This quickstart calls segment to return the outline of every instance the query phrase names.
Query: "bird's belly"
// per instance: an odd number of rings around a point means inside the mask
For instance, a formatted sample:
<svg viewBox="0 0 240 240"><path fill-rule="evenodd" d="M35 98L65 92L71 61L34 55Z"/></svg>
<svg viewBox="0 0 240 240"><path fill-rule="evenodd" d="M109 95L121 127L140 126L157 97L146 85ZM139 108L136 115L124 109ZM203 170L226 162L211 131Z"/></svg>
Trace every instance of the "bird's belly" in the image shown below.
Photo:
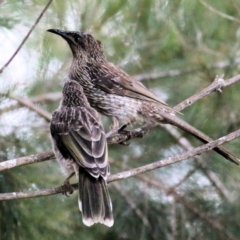
<svg viewBox="0 0 240 240"><path fill-rule="evenodd" d="M141 116L140 111L142 104L140 100L135 99L123 96L121 96L113 94L103 95L99 94L98 99L98 100L89 97L89 99L91 106L101 113L108 116L117 118L119 120L125 123L142 122L143 120Z"/></svg>

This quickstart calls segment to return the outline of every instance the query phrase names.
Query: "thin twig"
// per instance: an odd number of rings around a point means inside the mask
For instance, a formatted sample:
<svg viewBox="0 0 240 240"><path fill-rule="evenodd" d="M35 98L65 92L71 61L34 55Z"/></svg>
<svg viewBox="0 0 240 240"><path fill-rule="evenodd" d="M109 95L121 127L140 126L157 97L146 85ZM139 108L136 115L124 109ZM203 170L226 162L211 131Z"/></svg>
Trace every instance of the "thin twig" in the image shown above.
<svg viewBox="0 0 240 240"><path fill-rule="evenodd" d="M195 172L199 169L203 172L203 173L215 187L217 190L220 196L227 200L227 201L231 201L231 195L224 185L215 173L210 170L205 168L203 164L203 160L201 156L195 156L196 161L193 162L195 166L195 168L191 170L184 176L182 180L178 181L180 182L175 185L171 187L175 188L177 187L184 182ZM170 125L161 126L166 129L171 135L173 137L178 141L179 145L183 147L185 150L189 150L193 149L193 147L191 143L185 138L181 136L180 132L175 128Z"/></svg>
<svg viewBox="0 0 240 240"><path fill-rule="evenodd" d="M197 172L197 168L196 168L189 170L185 176L176 184L175 184L169 188L169 191L175 191L176 187L177 188L186 181L195 173Z"/></svg>
<svg viewBox="0 0 240 240"><path fill-rule="evenodd" d="M148 80L157 79L169 77L174 77L187 74L188 74L203 70L202 69L202 67L196 67L192 68L178 69L173 69L165 71L156 72L152 73L144 73L133 76L133 78L139 81L143 81ZM207 70L214 69L222 69L226 68L235 64L236 65L240 63L240 58L236 58L232 61L227 60L223 61L217 62L208 66L204 66L204 69L209 69Z"/></svg>
<svg viewBox="0 0 240 240"><path fill-rule="evenodd" d="M55 93L50 93L39 95L34 97L30 97L29 100L35 104L38 103L45 103L49 102L58 101L61 99L62 95L62 93L60 92L53 92ZM23 106L17 102L13 102L15 103L11 103L8 105L0 108L0 114L2 114L6 112L15 110ZM6 93L0 92L0 95L6 95Z"/></svg>
<svg viewBox="0 0 240 240"><path fill-rule="evenodd" d="M200 70L200 68L187 68L185 69L181 69L183 70L178 69L174 69L166 71L157 72L153 73L145 73L133 76L134 79L140 81L155 79L162 78L171 77L180 76L178 75L183 75L195 72Z"/></svg>
<svg viewBox="0 0 240 240"><path fill-rule="evenodd" d="M240 74L226 80L223 79L221 75L221 77L216 76L216 77L211 85L210 85L199 92L183 101L179 104L174 107L174 111L175 110L179 112L191 105L200 99L213 92L221 92L222 88L224 88L239 81L240 81Z"/></svg>
<svg viewBox="0 0 240 240"><path fill-rule="evenodd" d="M175 200L176 201L180 203L189 210L195 214L200 218L208 223L208 224L228 237L228 239L235 240L237 240L231 233L227 231L225 227L215 220L212 219L198 209L182 196L172 189L166 186L166 183L161 181L159 178L157 179L156 180L151 177L151 179L145 176L141 175L137 177L141 179L144 181L144 182L150 185L162 190L167 194L172 196Z"/></svg>
<svg viewBox="0 0 240 240"><path fill-rule="evenodd" d="M35 28L41 19L43 15L46 11L52 2L54 0L49 0L49 1L33 25L25 37L17 49L11 57L7 62L0 70L0 75L4 70L11 62L21 49L29 37L32 32Z"/></svg>
<svg viewBox="0 0 240 240"><path fill-rule="evenodd" d="M205 88L196 94L188 98L179 104L174 107L175 110L180 112L181 111L187 107L191 105L197 101L205 96L210 94L211 93L215 91L221 91L222 88L225 87L225 82L222 77L220 77L216 76L216 77L211 85Z"/></svg>
<svg viewBox="0 0 240 240"><path fill-rule="evenodd" d="M205 175L213 185L216 189L219 195L223 198L229 202L232 202L232 193L226 188L222 182L214 172L206 168L207 167L200 166L200 168L199 168Z"/></svg>
<svg viewBox="0 0 240 240"><path fill-rule="evenodd" d="M235 22L240 23L240 19L234 17L221 12L217 10L208 4L204 1L203 0L199 0L199 2L209 10L214 13L224 18Z"/></svg>
<svg viewBox="0 0 240 240"><path fill-rule="evenodd" d="M45 119L45 120L49 122L51 119L52 115L48 112L42 108L36 105L31 101L28 99L19 97L12 94L9 94L9 96L10 98L15 100L20 104L26 107L35 112L41 117Z"/></svg>
<svg viewBox="0 0 240 240"><path fill-rule="evenodd" d="M143 224L145 227L149 227L150 225L149 221L148 220L144 214L141 209L137 208L136 204L135 204L134 200L131 199L129 195L124 192L123 191L117 182L113 182L114 186L116 189L120 194L126 201L129 205L133 211L135 211L136 214L143 223Z"/></svg>

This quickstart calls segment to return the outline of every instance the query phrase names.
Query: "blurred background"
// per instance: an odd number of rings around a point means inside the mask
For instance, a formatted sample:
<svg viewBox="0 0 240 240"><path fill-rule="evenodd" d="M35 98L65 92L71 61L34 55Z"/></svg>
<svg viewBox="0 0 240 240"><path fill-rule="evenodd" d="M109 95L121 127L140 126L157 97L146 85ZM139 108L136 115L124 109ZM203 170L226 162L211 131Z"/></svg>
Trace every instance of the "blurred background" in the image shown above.
<svg viewBox="0 0 240 240"><path fill-rule="evenodd" d="M216 75L224 74L225 80L239 74L240 50L240 2L232 0L227 1L203 0L134 0L130 1L122 0L78 0L60 1L54 0L18 54L0 76L0 161L51 150L48 121L22 104L18 99L26 99L50 113L58 107L64 78L68 73L72 57L67 43L61 38L45 31L50 28L87 31L103 42L107 59L112 62L143 83L171 106L174 106L212 83ZM239 239L240 233L239 211L240 207L240 168L213 152L207 152L196 158L187 160L135 177L109 184L114 210L115 225L111 228L98 224L90 228L83 225L77 203L77 191L68 198L60 194L52 196L4 202L0 202L0 240L25 239L82 239L86 240L129 239L160 239L164 240L207 239L215 240ZM183 111L181 117L213 138L218 138L239 128L240 110L239 82L224 89L222 93L212 93ZM112 145L108 148L112 174L147 164L184 151L183 146L163 128L157 127L149 132L143 139L132 139L130 146ZM4 0L0 5L0 68L8 61L48 2L47 0ZM67 176L55 160L15 168L0 173L0 192L32 191L61 185ZM225 145L231 152L240 157L240 147L239 138ZM194 146L200 146L201 143L182 131L181 136L185 138ZM103 116L105 130L109 127L109 120Z"/></svg>

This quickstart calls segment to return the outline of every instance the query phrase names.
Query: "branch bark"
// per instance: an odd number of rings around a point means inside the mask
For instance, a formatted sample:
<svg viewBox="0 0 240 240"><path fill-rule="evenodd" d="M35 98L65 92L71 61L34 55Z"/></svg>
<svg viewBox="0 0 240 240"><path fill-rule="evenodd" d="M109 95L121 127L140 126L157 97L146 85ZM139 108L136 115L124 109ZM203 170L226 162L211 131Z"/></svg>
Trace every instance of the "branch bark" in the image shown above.
<svg viewBox="0 0 240 240"><path fill-rule="evenodd" d="M42 108L34 104L33 102L26 98L22 98L14 95L13 94L9 94L9 96L10 98L15 100L21 105L22 105L35 112L41 117L43 118L48 122L52 121L51 120L52 115L48 112Z"/></svg>
<svg viewBox="0 0 240 240"><path fill-rule="evenodd" d="M0 162L0 171L7 170L16 167L30 164L40 162L49 160L54 159L55 159L55 155L54 155L53 151L49 151L41 153L32 155L31 155L13 159L2 162Z"/></svg>
<svg viewBox="0 0 240 240"><path fill-rule="evenodd" d="M224 143L232 140L240 136L240 130L236 131L209 143L196 148L171 157L148 164L147 165L132 169L108 176L108 183L112 182L117 181L131 177L147 172L166 166L175 163L202 153L210 150ZM0 194L0 201L7 200L36 197L49 195L71 191L71 189L69 189L65 186L59 186L61 187L40 190L27 193L21 192L8 193ZM77 184L72 184L73 189L77 189ZM46 156L47 161L49 157ZM49 155L51 156L51 152Z"/></svg>
<svg viewBox="0 0 240 240"><path fill-rule="evenodd" d="M46 5L44 9L42 11L33 25L17 49L11 57L7 62L0 70L0 75L5 69L11 62L21 49L33 31L37 25L48 8L52 2L54 0L49 0L49 1Z"/></svg>

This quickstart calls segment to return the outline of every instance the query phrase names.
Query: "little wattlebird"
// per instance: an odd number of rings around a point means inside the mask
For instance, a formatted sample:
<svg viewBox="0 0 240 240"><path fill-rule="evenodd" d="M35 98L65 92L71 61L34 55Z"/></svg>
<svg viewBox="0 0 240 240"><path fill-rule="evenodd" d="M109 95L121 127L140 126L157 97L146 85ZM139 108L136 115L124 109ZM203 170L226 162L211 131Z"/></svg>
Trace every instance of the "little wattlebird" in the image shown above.
<svg viewBox="0 0 240 240"><path fill-rule="evenodd" d="M66 31L55 29L49 29L48 31L53 33L59 35L66 40L70 47L73 55L73 59L69 75L70 78L76 80L83 88L83 90L91 106L99 112L112 118L114 129L118 128L119 121L125 124L140 122L151 123L166 123L171 124L191 134L200 140L205 143L212 141L212 139L175 115L176 113L173 108L170 107L149 90L140 82L132 78L125 72L106 60L101 42L93 37L91 34L75 31ZM222 146L219 146L213 149L227 159L239 165L240 164L240 160Z"/></svg>
<svg viewBox="0 0 240 240"><path fill-rule="evenodd" d="M82 218L85 225L90 226L98 222L111 227L113 223L112 204L107 187L106 178L109 173L109 169L107 147L105 133L98 114L89 104L86 97L83 92L81 86L75 81L69 80L65 82L63 89L63 97L59 107L53 114L50 126L50 130L52 139L53 147L56 157L62 166L69 170L74 171L78 179L79 185L79 208L82 213ZM68 185L70 177L75 174L72 173L65 181L64 183Z"/></svg>

